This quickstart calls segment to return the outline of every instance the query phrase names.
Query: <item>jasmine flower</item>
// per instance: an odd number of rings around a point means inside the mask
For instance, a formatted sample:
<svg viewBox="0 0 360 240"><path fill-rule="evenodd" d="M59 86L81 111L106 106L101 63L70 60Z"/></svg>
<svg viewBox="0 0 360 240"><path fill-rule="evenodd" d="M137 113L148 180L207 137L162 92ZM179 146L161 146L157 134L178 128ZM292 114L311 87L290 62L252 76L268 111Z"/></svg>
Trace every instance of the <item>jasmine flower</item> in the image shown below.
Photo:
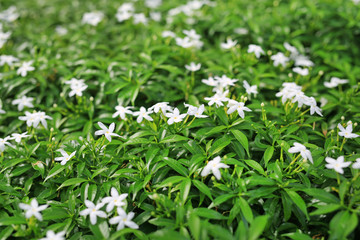
<svg viewBox="0 0 360 240"><path fill-rule="evenodd" d="M225 164L220 162L221 160L221 159L218 155L217 157L207 163L207 164L204 168L201 173L201 176L205 177L206 176L210 174L211 171L215 177L219 180L221 179L221 174L219 169L222 168L229 168L229 166Z"/></svg>
<svg viewBox="0 0 360 240"><path fill-rule="evenodd" d="M233 113L233 112L237 111L240 117L243 118L245 117L245 115L244 111L249 111L247 112L253 111L247 107L245 107L245 103L243 102L238 102L234 100L230 99L227 106L229 108L227 112L229 114Z"/></svg>
<svg viewBox="0 0 360 240"><path fill-rule="evenodd" d="M119 207L125 206L126 204L125 198L126 199L128 195L127 193L119 195L118 191L113 187L111 189L111 197L106 197L102 199L102 203L103 203L107 204L106 211L109 212L113 210L114 206Z"/></svg>
<svg viewBox="0 0 360 240"><path fill-rule="evenodd" d="M59 151L62 155L62 157L59 157L55 158L55 161L61 161L61 163L59 164L64 165L70 160L71 160L71 158L75 155L76 151L72 152L69 156L63 149L58 149L60 150L56 150Z"/></svg>
<svg viewBox="0 0 360 240"><path fill-rule="evenodd" d="M340 129L339 136L342 136L346 138L355 138L359 137L359 135L351 132L353 131L352 123L348 124L346 128L346 130L339 122L338 127Z"/></svg>
<svg viewBox="0 0 360 240"><path fill-rule="evenodd" d="M137 224L130 220L134 219L133 218L135 214L132 212L131 211L128 215L122 208L117 208L117 211L119 215L110 219L109 222L111 224L118 224L117 228L117 232L118 231L122 229L126 226L127 226L133 229L138 229L139 227Z"/></svg>
<svg viewBox="0 0 360 240"><path fill-rule="evenodd" d="M32 217L30 216L34 216L40 221L42 221L42 216L39 212L44 210L49 206L47 205L43 205L39 206L37 201L34 197L34 200L33 198L30 204L19 203L19 207L27 212L25 212L25 217L28 218Z"/></svg>
<svg viewBox="0 0 360 240"><path fill-rule="evenodd" d="M89 215L90 217L90 221L92 225L95 225L97 221L97 217L104 218L108 217L107 216L105 212L100 210L104 205L106 203L100 203L96 205L92 202L88 200L85 200L85 204L87 208L87 209L81 211L80 214L81 216L85 216Z"/></svg>
<svg viewBox="0 0 360 240"><path fill-rule="evenodd" d="M349 167L348 166L352 163L350 162L344 162L344 156L341 156L336 159L336 160L332 158L328 157L325 158L325 160L328 164L324 165L329 169L333 169L337 172L341 174L343 174L344 173L343 168Z"/></svg>
<svg viewBox="0 0 360 240"><path fill-rule="evenodd" d="M99 130L95 132L95 135L105 135L106 139L110 142L111 142L111 136L114 136L119 137L121 136L115 133L113 133L113 132L115 128L115 123L111 123L108 129L102 122L98 122L99 127L103 130Z"/></svg>
<svg viewBox="0 0 360 240"><path fill-rule="evenodd" d="M134 116L138 116L137 118L137 122L140 123L143 121L143 117L144 118L149 121L153 121L153 118L148 115L154 112L150 111L152 110L147 111L145 107L141 107L139 111L138 112L134 112L133 114Z"/></svg>
<svg viewBox="0 0 360 240"><path fill-rule="evenodd" d="M287 151L290 153L300 153L303 159L308 160L312 163L313 163L313 161L311 153L305 146L299 143L295 142L294 145L294 147L292 147Z"/></svg>

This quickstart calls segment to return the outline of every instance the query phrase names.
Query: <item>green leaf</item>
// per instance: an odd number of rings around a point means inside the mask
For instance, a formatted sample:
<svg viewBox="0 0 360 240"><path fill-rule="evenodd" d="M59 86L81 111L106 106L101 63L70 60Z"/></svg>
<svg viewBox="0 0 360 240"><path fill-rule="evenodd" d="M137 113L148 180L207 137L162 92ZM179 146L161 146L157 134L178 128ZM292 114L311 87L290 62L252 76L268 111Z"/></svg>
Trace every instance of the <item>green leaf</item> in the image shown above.
<svg viewBox="0 0 360 240"><path fill-rule="evenodd" d="M263 232L266 226L268 220L268 216L264 215L265 216L259 216L254 219L249 229L249 234L248 239L251 240L257 240L261 235Z"/></svg>
<svg viewBox="0 0 360 240"><path fill-rule="evenodd" d="M180 195L183 205L184 205L187 199L188 195L190 191L191 185L191 180L187 178L180 184L179 188L180 190Z"/></svg>
<svg viewBox="0 0 360 240"><path fill-rule="evenodd" d="M167 158L167 157L162 160L173 169L180 174L184 176L188 176L188 170L184 167L177 161L173 159L169 158Z"/></svg>
<svg viewBox="0 0 360 240"><path fill-rule="evenodd" d="M73 178L66 180L57 190L61 189L61 188L73 185L75 185L79 184L83 182L85 182L88 180L81 178Z"/></svg>
<svg viewBox="0 0 360 240"><path fill-rule="evenodd" d="M296 232L294 233L289 233L280 235L283 236L288 237L294 240L312 240L314 239L309 236L305 234Z"/></svg>
<svg viewBox="0 0 360 240"><path fill-rule="evenodd" d="M193 183L198 190L203 193L207 196L212 200L213 200L210 189L202 182L197 180L193 180Z"/></svg>
<svg viewBox="0 0 360 240"><path fill-rule="evenodd" d="M310 213L310 216L316 215L320 215L329 213L334 211L340 208L342 206L338 204L328 204L326 205L319 205L317 210L314 211Z"/></svg>
<svg viewBox="0 0 360 240"><path fill-rule="evenodd" d="M110 233L109 227L107 221L101 221L101 222L94 225L92 224L89 225L89 227L92 232L96 237L96 238L100 240L100 239L104 239L105 240L109 239Z"/></svg>
<svg viewBox="0 0 360 240"><path fill-rule="evenodd" d="M162 143L169 143L174 142L185 141L189 140L188 138L180 135L173 135L166 137L159 142Z"/></svg>
<svg viewBox="0 0 360 240"><path fill-rule="evenodd" d="M194 240L200 240L201 232L201 223L200 218L193 213L191 213L189 219L189 228L192 236Z"/></svg>
<svg viewBox="0 0 360 240"><path fill-rule="evenodd" d="M285 189L288 195L295 204L305 215L308 219L308 214L306 205L304 201L300 196L300 195L295 192L295 191L287 189Z"/></svg>
<svg viewBox="0 0 360 240"><path fill-rule="evenodd" d="M52 208L48 208L43 211L43 220L53 220L67 218L69 217L69 213L63 208L57 207L50 207Z"/></svg>
<svg viewBox="0 0 360 240"><path fill-rule="evenodd" d="M48 175L45 179L44 182L45 182L50 178L54 176L63 171L66 167L65 165L58 164L56 165L50 170Z"/></svg>
<svg viewBox="0 0 360 240"><path fill-rule="evenodd" d="M213 206L217 206L236 196L235 194L224 194L219 196L213 201L212 207Z"/></svg>
<svg viewBox="0 0 360 240"><path fill-rule="evenodd" d="M238 130L231 130L232 133L235 137L241 144L243 146L247 153L248 157L250 157L249 150L249 146L247 137L242 132Z"/></svg>
<svg viewBox="0 0 360 240"><path fill-rule="evenodd" d="M211 209L205 208L197 208L192 211L197 215L197 216L209 219L211 219L224 220L228 218L224 216L218 212Z"/></svg>
<svg viewBox="0 0 360 240"><path fill-rule="evenodd" d="M26 220L25 217L19 216L14 216L12 217L4 217L0 218L0 226L4 226L11 225L16 224L14 225L22 224L26 224Z"/></svg>
<svg viewBox="0 0 360 240"><path fill-rule="evenodd" d="M266 150L264 154L264 158L265 166L267 166L267 164L272 157L274 152L274 148L273 146L269 146Z"/></svg>
<svg viewBox="0 0 360 240"><path fill-rule="evenodd" d="M325 190L318 188L312 188L308 189L301 189L301 191L303 191L307 194L317 199L318 199L323 202L328 203L333 203L335 204L340 202L340 200L334 195L330 193L325 191Z"/></svg>
<svg viewBox="0 0 360 240"><path fill-rule="evenodd" d="M231 139L226 136L219 139L218 139L214 142L209 150L209 156L212 156L217 154L218 153L228 145L231 143Z"/></svg>
<svg viewBox="0 0 360 240"><path fill-rule="evenodd" d="M241 211L245 218L249 223L252 223L253 221L253 214L251 209L249 205L245 199L241 197L239 197L239 201L237 202L240 206Z"/></svg>
<svg viewBox="0 0 360 240"><path fill-rule="evenodd" d="M259 172L259 173L264 175L265 174L264 170L261 165L257 162L253 160L244 160L246 164L253 168L254 169Z"/></svg>

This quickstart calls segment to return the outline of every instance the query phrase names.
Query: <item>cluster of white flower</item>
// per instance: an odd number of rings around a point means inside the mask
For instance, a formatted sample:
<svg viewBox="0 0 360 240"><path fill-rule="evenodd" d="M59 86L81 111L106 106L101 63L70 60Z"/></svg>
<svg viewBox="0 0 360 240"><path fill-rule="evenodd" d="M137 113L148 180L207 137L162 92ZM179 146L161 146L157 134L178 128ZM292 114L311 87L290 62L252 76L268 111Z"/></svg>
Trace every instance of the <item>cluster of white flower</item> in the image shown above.
<svg viewBox="0 0 360 240"><path fill-rule="evenodd" d="M1 49L10 37L11 36L11 32L3 32L2 27L0 29L0 47ZM2 26L1 24L0 26Z"/></svg>
<svg viewBox="0 0 360 240"><path fill-rule="evenodd" d="M133 18L133 24L137 24L141 23L145 25L147 24L149 20L144 13L135 13L135 8L133 4L134 3L123 3L117 10L117 12L115 16L117 18L118 22L123 22L130 19L131 18ZM162 0L147 0L144 5L152 9L156 8L162 4ZM151 20L157 21L157 22L161 20L161 13L156 11L150 11L149 14Z"/></svg>
<svg viewBox="0 0 360 240"><path fill-rule="evenodd" d="M282 83L283 89L275 95L278 97L282 97L282 101L283 105L287 100L289 100L293 103L297 103L299 108L300 108L304 105L309 106L310 108L310 113L312 116L315 112L316 113L321 116L322 116L321 109L319 106L318 108L315 98L306 96L304 92L302 91L302 87L297 85L298 84L291 82L293 83Z"/></svg>
<svg viewBox="0 0 360 240"><path fill-rule="evenodd" d="M88 85L85 84L84 79L79 79L73 78L70 80L64 83L70 85L71 91L69 93L69 97L71 97L75 95L77 96L81 96L83 95L83 91L87 89Z"/></svg>
<svg viewBox="0 0 360 240"><path fill-rule="evenodd" d="M18 14L17 9L15 6L10 6L9 8L1 12L0 13L0 20L8 22L12 22L16 20L19 16L19 12Z"/></svg>
<svg viewBox="0 0 360 240"><path fill-rule="evenodd" d="M200 49L203 45L203 42L200 40L201 36L202 35L197 34L195 30L193 29L189 30L183 30L183 32L185 35L185 37L184 38L178 37L175 38L176 44L184 48L190 48L192 47Z"/></svg>
<svg viewBox="0 0 360 240"><path fill-rule="evenodd" d="M19 59L11 55L0 55L0 66L2 66L6 64L11 67L12 65L13 67L15 63L19 61Z"/></svg>
<svg viewBox="0 0 360 240"><path fill-rule="evenodd" d="M172 23L174 19L175 16L180 14L182 13L188 17L187 22L189 24L193 24L194 22L193 16L195 16L201 8L205 5L211 6L215 6L215 3L208 0L191 0L184 4L179 6L175 8L170 9L168 13L168 16L166 20L168 24Z"/></svg>
<svg viewBox="0 0 360 240"><path fill-rule="evenodd" d="M112 217L109 221L110 224L118 224L117 230L120 230L127 226L134 229L138 229L139 227L135 222L131 221L135 214L131 212L127 214L122 207L127 205L126 200L128 194L119 194L117 190L113 186L111 189L111 196L103 198L99 203L95 205L94 203L88 200L85 200L85 204L87 208L81 211L79 215L85 216L89 215L91 224L95 225L97 221L97 217L103 218L107 218L109 216L105 212L100 209L107 203L106 210L108 213L112 211L116 205L116 209L118 216Z"/></svg>
<svg viewBox="0 0 360 240"><path fill-rule="evenodd" d="M33 61L22 62L20 65L18 64L19 60L19 59L11 55L0 55L0 66L7 65L10 67L14 66L15 65L20 66L18 67L17 72L17 74L23 77L27 76L27 73L31 71L33 71L36 69L32 66L33 62ZM1 47L1 29L0 31L0 49Z"/></svg>
<svg viewBox="0 0 360 240"><path fill-rule="evenodd" d="M85 13L82 18L82 24L89 24L93 26L97 26L102 20L104 16L105 15L101 12L87 12L89 13Z"/></svg>
<svg viewBox="0 0 360 240"><path fill-rule="evenodd" d="M36 128L39 124L41 122L44 127L47 128L47 124L46 119L53 119L44 112L40 111L31 113L27 111L25 111L25 116L20 116L19 119L23 121L26 121L27 126L30 127L32 126Z"/></svg>

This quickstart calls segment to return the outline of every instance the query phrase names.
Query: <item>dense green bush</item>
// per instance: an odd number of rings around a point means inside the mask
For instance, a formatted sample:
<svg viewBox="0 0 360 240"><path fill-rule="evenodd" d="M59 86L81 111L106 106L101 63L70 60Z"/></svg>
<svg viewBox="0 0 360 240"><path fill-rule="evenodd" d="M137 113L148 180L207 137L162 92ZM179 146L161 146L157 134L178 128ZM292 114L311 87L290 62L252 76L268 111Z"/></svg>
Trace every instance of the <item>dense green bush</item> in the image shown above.
<svg viewBox="0 0 360 240"><path fill-rule="evenodd" d="M132 239L335 239L356 239L360 237L358 221L360 210L360 143L358 123L360 119L360 5L354 0L289 0L169 1L51 0L2 0L0 7L0 239Z"/></svg>

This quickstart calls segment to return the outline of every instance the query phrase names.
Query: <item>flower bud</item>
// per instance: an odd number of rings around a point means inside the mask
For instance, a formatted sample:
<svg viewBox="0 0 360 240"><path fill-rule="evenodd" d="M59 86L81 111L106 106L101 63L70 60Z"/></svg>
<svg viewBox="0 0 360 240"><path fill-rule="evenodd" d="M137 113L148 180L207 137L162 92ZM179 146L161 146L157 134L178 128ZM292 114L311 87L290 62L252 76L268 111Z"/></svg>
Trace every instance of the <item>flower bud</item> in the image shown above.
<svg viewBox="0 0 360 240"><path fill-rule="evenodd" d="M341 116L341 120L344 121L345 119L345 117L343 116Z"/></svg>
<svg viewBox="0 0 360 240"><path fill-rule="evenodd" d="M262 107L266 106L265 105L262 101L261 106Z"/></svg>

